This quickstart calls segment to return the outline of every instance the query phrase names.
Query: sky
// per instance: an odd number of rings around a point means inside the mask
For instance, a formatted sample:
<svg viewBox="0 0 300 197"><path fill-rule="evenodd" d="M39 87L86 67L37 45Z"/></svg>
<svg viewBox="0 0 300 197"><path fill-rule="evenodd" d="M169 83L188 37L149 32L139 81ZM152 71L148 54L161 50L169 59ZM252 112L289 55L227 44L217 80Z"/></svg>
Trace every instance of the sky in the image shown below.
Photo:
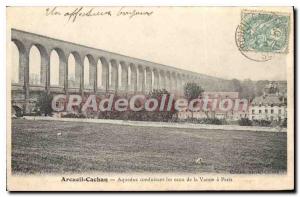
<svg viewBox="0 0 300 197"><path fill-rule="evenodd" d="M72 17L69 21L68 16L64 16L65 13L70 13L80 7L57 7L56 10L57 15L46 14L47 7L24 8L16 7L7 9L8 29L8 41L9 37L10 28L14 28L92 47L150 61L188 70L221 78L229 79L274 80L286 80L287 76L287 54L272 54L271 60L264 62L258 62L248 59L242 55L235 43L235 32L237 27L241 21L241 9L230 7L225 8L173 7L128 7L122 8L122 12L133 12L133 10L152 13L148 15L138 15L130 17L129 15L116 16L121 7L94 7L93 12L110 12L111 16L106 15L98 16L77 16L74 22ZM84 13L90 10L90 7L84 7L80 13ZM268 8L272 10L279 8ZM283 10L287 12L290 10Z"/></svg>

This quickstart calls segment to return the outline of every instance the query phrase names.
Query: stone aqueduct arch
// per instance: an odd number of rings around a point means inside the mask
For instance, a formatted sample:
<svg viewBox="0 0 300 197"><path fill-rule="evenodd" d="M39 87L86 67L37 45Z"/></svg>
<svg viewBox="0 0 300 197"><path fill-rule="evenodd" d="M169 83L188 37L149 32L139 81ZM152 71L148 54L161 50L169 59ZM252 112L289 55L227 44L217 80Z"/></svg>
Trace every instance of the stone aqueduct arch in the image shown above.
<svg viewBox="0 0 300 197"><path fill-rule="evenodd" d="M183 85L187 82L191 81L196 82L202 78L200 74L176 68L155 63L114 53L65 41L60 40L36 34L14 29L11 30L11 39L17 46L19 53L19 64L18 83L12 84L12 89L21 92L25 100L30 98L33 91L44 91L56 93L63 93L67 94L76 93L99 93L116 92L129 94L131 93L148 92L154 89L165 89L174 94L183 95ZM29 54L32 46L36 46L40 52L41 58L41 62L40 85L33 85L29 84ZM59 57L59 79L58 86L51 86L50 81L50 55L54 49ZM79 83L79 86L74 88L68 86L68 59L71 53L75 59L75 81ZM89 84L93 88L86 89L84 86L84 59L86 56L89 61ZM97 69L98 61L100 61L102 66L101 86L97 84ZM121 76L118 76L118 65L122 69ZM121 81L121 87L118 82L119 77ZM128 69L130 69L130 79L128 73ZM111 82L109 84L109 78L111 78Z"/></svg>

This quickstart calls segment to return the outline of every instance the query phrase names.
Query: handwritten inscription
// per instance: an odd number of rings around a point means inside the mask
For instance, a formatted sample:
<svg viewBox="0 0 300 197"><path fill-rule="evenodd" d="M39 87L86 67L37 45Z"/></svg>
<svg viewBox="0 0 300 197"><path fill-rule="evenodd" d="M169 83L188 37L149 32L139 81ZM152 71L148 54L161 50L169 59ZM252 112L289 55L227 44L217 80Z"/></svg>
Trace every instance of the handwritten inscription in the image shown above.
<svg viewBox="0 0 300 197"><path fill-rule="evenodd" d="M70 11L63 11L65 12L60 11L58 7L54 7L50 8L46 8L46 13L45 11L46 16L62 16L66 17L68 21L74 22L80 17L92 17L107 16L111 17L112 16L123 17L127 17L131 19L138 16L150 16L154 14L154 12L152 11L137 10L137 9L121 7L120 9L114 10L101 10L97 8L83 7L72 8Z"/></svg>

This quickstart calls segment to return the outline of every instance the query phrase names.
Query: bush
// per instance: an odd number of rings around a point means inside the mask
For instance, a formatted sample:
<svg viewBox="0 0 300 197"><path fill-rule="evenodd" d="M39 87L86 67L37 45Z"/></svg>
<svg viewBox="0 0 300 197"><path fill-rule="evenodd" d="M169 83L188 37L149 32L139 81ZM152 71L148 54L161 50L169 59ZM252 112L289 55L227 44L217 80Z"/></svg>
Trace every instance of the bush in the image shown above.
<svg viewBox="0 0 300 197"><path fill-rule="evenodd" d="M61 116L63 118L86 118L86 116L82 114L78 113L78 114L73 113L69 113Z"/></svg>
<svg viewBox="0 0 300 197"><path fill-rule="evenodd" d="M204 123L208 124L221 125L226 124L226 120L224 119L220 120L222 119L214 118L206 118L205 120L204 118Z"/></svg>
<svg viewBox="0 0 300 197"><path fill-rule="evenodd" d="M255 126L258 126L267 127L271 126L271 123L273 122L266 120L254 120L253 122Z"/></svg>
<svg viewBox="0 0 300 197"><path fill-rule="evenodd" d="M122 112L116 111L109 111L99 112L97 116L98 119L115 119L124 120L143 121L163 122L176 122L177 120L177 118L173 116L173 112L166 112L162 111L162 112L155 111L151 112L143 110L139 111L128 111L130 110Z"/></svg>
<svg viewBox="0 0 300 197"><path fill-rule="evenodd" d="M52 104L53 95L51 95L47 93L43 92L44 93L41 93L36 106L37 107L37 111L34 112L38 115L46 115L44 116L52 115L52 111L53 112L51 104Z"/></svg>
<svg viewBox="0 0 300 197"><path fill-rule="evenodd" d="M287 128L287 118L286 118L282 121L281 125L282 127Z"/></svg>
<svg viewBox="0 0 300 197"><path fill-rule="evenodd" d="M96 117L100 119L116 119L123 120L144 121L158 121L163 122L176 121L176 118L174 118L174 114L176 114L176 110L174 108L175 101L173 101L171 110L169 111L159 111L159 109L156 110L151 112L152 111L145 111L147 110L143 109L140 111L131 111L129 110L121 112L116 110L108 111L99 111ZM165 93L167 95L166 100L167 104L170 94L167 90L163 89L164 90L154 90L149 93L146 97L149 98L155 98L158 100L159 104L160 107L160 103L162 99L162 97ZM136 107L140 106L144 102L137 100L137 103L135 103ZM118 96L115 96L114 99L118 99Z"/></svg>
<svg viewBox="0 0 300 197"><path fill-rule="evenodd" d="M13 109L15 112L15 116L18 117L22 117L23 115L22 110L18 107L14 107L13 105Z"/></svg>
<svg viewBox="0 0 300 197"><path fill-rule="evenodd" d="M240 118L242 119L238 120L238 124L241 126L252 126L252 121L250 119L246 118Z"/></svg>
<svg viewBox="0 0 300 197"><path fill-rule="evenodd" d="M205 118L201 119L193 118L189 118L185 121L192 123L203 124L210 124L219 125L223 125L227 124L226 120L225 119L211 118Z"/></svg>

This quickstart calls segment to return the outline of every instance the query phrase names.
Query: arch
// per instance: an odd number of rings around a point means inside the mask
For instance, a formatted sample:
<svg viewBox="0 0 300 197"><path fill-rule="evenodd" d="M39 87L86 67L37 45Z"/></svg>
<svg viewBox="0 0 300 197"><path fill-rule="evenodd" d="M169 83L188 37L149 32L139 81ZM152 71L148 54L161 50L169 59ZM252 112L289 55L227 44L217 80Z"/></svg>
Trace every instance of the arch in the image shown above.
<svg viewBox="0 0 300 197"><path fill-rule="evenodd" d="M76 85L75 75L75 71L76 63L75 58L73 54L70 54L68 58L68 84L70 88L76 87L77 83Z"/></svg>
<svg viewBox="0 0 300 197"><path fill-rule="evenodd" d="M169 71L166 71L165 76L165 89L170 92L171 90L171 75Z"/></svg>
<svg viewBox="0 0 300 197"><path fill-rule="evenodd" d="M20 81L19 73L20 71L20 65L19 65L20 63L19 50L16 44L14 43L16 42L10 42L11 46L11 54L10 52L11 56L11 77L12 83L19 83Z"/></svg>
<svg viewBox="0 0 300 197"><path fill-rule="evenodd" d="M180 73L176 73L176 82L177 92L176 90L177 94L182 95L183 94L183 90L182 77Z"/></svg>
<svg viewBox="0 0 300 197"><path fill-rule="evenodd" d="M103 89L102 82L102 77L103 67L102 63L100 59L98 59L97 64L97 69L96 67L97 73L97 77L96 75L97 81L97 89Z"/></svg>
<svg viewBox="0 0 300 197"><path fill-rule="evenodd" d="M46 86L45 85L48 78L50 80L47 75L48 75L48 70L50 61L50 57L45 47L40 44L36 43L32 43L29 48L29 84Z"/></svg>
<svg viewBox="0 0 300 197"><path fill-rule="evenodd" d="M119 70L121 70L119 77L120 78L119 80L120 82L119 87L123 90L127 91L128 89L128 85L129 81L128 83L129 79L128 81L129 77L129 71L128 71L129 69L126 63L122 61L121 61L119 65Z"/></svg>
<svg viewBox="0 0 300 197"><path fill-rule="evenodd" d="M159 84L160 86L159 79L159 71L157 69L153 69L153 89L160 89Z"/></svg>
<svg viewBox="0 0 300 197"><path fill-rule="evenodd" d="M137 84L137 91L139 91L144 92L145 90L145 70L143 66L139 65L138 65Z"/></svg>
<svg viewBox="0 0 300 197"><path fill-rule="evenodd" d="M170 82L172 83L170 83L171 85L170 89L174 94L177 90L177 82L176 73L174 72L171 73L171 78Z"/></svg>
<svg viewBox="0 0 300 197"><path fill-rule="evenodd" d="M110 90L112 90L117 91L118 89L118 68L119 66L116 60L112 59L110 62L109 66L110 65L109 69L110 67L110 72L109 76L111 76L110 79Z"/></svg>
<svg viewBox="0 0 300 197"><path fill-rule="evenodd" d="M63 50L59 48L53 48L50 53L50 86L51 84L51 77L52 61L51 56L54 51L58 56L59 58L59 70L58 81L58 85L62 87L66 85L67 81L67 76L68 70L66 56Z"/></svg>
<svg viewBox="0 0 300 197"><path fill-rule="evenodd" d="M29 57L28 51L26 49L24 45L21 41L16 39L12 39L12 42L17 46L18 50L19 63L18 64L18 82L21 84L23 84L26 77L26 81L30 80L29 79L28 72L25 76L25 69L28 65Z"/></svg>
<svg viewBox="0 0 300 197"><path fill-rule="evenodd" d="M122 86L122 77L121 79L122 75L122 68L120 64L120 62L117 67L118 73L118 83L117 81L119 89L120 89L124 88Z"/></svg>
<svg viewBox="0 0 300 197"><path fill-rule="evenodd" d="M166 89L166 82L165 75L165 71L161 70L159 72L159 89Z"/></svg>
<svg viewBox="0 0 300 197"><path fill-rule="evenodd" d="M71 52L69 55L68 60L68 86L71 88L78 88L80 87L81 75L81 67L79 54L75 52Z"/></svg>
<svg viewBox="0 0 300 197"><path fill-rule="evenodd" d="M86 89L90 89L92 88L89 80L90 75L89 77L90 69L90 62L88 58L86 57L85 56L83 64L84 72L84 88Z"/></svg>
<svg viewBox="0 0 300 197"><path fill-rule="evenodd" d="M59 56L55 49L51 51L50 56L50 86L56 85L55 86L61 85L60 84L59 76L60 74L60 61Z"/></svg>
<svg viewBox="0 0 300 197"><path fill-rule="evenodd" d="M107 58L101 57L100 59L102 66L102 87L107 91L109 89L110 79L110 66L107 60L105 59Z"/></svg>
<svg viewBox="0 0 300 197"><path fill-rule="evenodd" d="M96 80L95 82L96 76L96 63L92 55L88 54L84 57L83 62L83 83L84 89L90 89L88 90L94 89L94 88L96 84Z"/></svg>
<svg viewBox="0 0 300 197"><path fill-rule="evenodd" d="M131 62L129 66L130 68L130 90L136 92L137 90L137 82L138 78L137 76L138 72L137 74L137 69L135 65L132 63Z"/></svg>
<svg viewBox="0 0 300 197"><path fill-rule="evenodd" d="M25 53L26 51L25 44L24 46L23 42L17 39L12 39L12 41L17 47L19 51L19 53Z"/></svg>
<svg viewBox="0 0 300 197"><path fill-rule="evenodd" d="M111 63L110 61L108 65L108 71L109 69L108 74L109 72L108 79L108 86L110 89L111 83L111 74L112 70Z"/></svg>
<svg viewBox="0 0 300 197"><path fill-rule="evenodd" d="M152 69L150 67L146 67L146 91L152 91L152 77L153 79L152 73Z"/></svg>
<svg viewBox="0 0 300 197"><path fill-rule="evenodd" d="M29 84L34 85L41 85L41 71L42 73L41 64L41 54L37 46L34 45L30 48L29 53Z"/></svg>
<svg viewBox="0 0 300 197"><path fill-rule="evenodd" d="M131 74L131 69L129 65L127 69L128 71L128 82L127 86L128 84L128 89L130 89L131 81L131 76L132 72Z"/></svg>

